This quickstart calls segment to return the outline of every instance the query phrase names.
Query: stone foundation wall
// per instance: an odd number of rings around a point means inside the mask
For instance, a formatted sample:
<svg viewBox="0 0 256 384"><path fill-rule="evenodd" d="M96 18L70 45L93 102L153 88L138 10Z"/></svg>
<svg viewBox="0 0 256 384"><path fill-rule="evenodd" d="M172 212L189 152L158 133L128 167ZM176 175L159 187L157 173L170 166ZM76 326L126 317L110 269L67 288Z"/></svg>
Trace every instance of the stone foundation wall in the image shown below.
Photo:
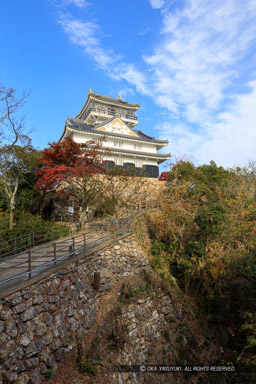
<svg viewBox="0 0 256 384"><path fill-rule="evenodd" d="M93 324L97 313L97 298L109 291L114 283L127 276L140 273L142 269L150 270L145 254L139 246L135 238L131 236L122 240L110 247L88 257L58 273L49 277L43 281L32 286L28 290L17 292L4 300L0 305L0 384L7 383L25 384L30 382L35 384L45 382L45 378L50 371L56 367L56 361L60 360L63 354L71 348L70 343L76 333L80 335L86 335ZM100 286L97 292L92 286L94 271L100 271L101 277ZM153 313L152 324L158 321L158 315ZM135 358L137 359L137 349L135 349ZM124 356L125 361L129 358ZM132 328L130 332L136 331ZM146 304L150 308L150 303Z"/></svg>
<svg viewBox="0 0 256 384"><path fill-rule="evenodd" d="M139 299L136 303L130 304L126 310L122 315L122 320L128 331L128 337L126 342L119 355L119 364L124 365L139 365L150 364L149 361L151 355L155 352L155 348L158 343L163 332L168 325L172 316L176 318L177 314L176 311L172 304L170 297L159 290L159 292L157 292L144 299ZM144 383L146 378L144 373L122 373L113 373L113 384L127 384ZM154 377L158 382L158 376Z"/></svg>

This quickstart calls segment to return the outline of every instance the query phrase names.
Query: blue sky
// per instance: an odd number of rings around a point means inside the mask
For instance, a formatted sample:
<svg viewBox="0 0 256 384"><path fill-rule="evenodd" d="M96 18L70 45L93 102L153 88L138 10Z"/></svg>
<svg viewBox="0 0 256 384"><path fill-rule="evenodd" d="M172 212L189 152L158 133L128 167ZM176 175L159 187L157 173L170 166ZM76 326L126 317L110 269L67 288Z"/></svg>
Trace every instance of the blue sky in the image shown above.
<svg viewBox="0 0 256 384"><path fill-rule="evenodd" d="M91 87L94 92L117 97L120 93L122 98L132 103L140 103L141 107L138 112L139 129L152 136L170 140L165 152L171 152L174 157L191 157L200 164L214 160L220 166L244 165L255 159L256 123L256 0L144 0L24 0L0 0L1 21L0 28L0 82L19 91L31 92L25 110L27 127L34 130L31 136L36 147L44 148L49 141L57 141L63 132L66 116L74 117L81 109Z"/></svg>

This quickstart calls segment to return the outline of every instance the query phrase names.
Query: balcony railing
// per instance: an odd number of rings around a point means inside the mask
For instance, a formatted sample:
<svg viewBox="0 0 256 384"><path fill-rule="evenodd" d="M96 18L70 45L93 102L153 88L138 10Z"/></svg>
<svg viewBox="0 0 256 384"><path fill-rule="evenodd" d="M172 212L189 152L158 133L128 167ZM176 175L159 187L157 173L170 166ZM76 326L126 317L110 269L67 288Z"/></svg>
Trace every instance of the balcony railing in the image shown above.
<svg viewBox="0 0 256 384"><path fill-rule="evenodd" d="M91 112L97 112L95 113L99 115L112 116L119 116L122 118L130 120L134 120L137 121L137 116L134 114L126 113L122 113L110 108L108 109L103 108L99 108L91 107L88 111L85 117L85 119L88 117Z"/></svg>

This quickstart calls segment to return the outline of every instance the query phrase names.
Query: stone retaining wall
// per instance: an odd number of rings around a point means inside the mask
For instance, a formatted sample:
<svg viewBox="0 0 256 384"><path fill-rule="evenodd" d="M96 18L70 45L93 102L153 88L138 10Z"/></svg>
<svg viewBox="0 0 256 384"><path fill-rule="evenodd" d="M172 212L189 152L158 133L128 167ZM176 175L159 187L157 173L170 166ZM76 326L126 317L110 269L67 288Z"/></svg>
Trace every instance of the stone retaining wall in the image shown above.
<svg viewBox="0 0 256 384"><path fill-rule="evenodd" d="M71 348L70 343L76 333L80 335L86 335L93 324L97 313L97 298L109 291L114 283L127 276L140 273L142 269L150 269L145 255L134 237L130 236L114 245L72 265L59 273L50 276L39 284L29 287L29 291L19 291L7 298L8 300L0 304L0 384L7 383L25 384L30 382L35 384L45 382L45 378L56 366L56 361L60 360L63 354ZM99 290L95 291L92 286L93 275L95 271L100 271L101 277Z"/></svg>

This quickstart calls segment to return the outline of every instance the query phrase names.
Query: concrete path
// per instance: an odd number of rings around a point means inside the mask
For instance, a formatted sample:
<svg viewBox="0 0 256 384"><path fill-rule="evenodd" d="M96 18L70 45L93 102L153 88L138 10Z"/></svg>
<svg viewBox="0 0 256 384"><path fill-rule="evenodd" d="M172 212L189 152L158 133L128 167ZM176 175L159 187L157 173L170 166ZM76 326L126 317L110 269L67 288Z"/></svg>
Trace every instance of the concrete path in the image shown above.
<svg viewBox="0 0 256 384"><path fill-rule="evenodd" d="M42 275L46 270L53 269L57 266L61 265L63 261L69 259L69 264L81 252L113 236L113 231L118 232L116 227L111 228L110 225L97 224L93 223L87 230L61 240L48 243L25 251L15 256L13 256L0 260L0 297L1 295L1 291L8 285L12 285L16 283L16 281L26 281L33 277ZM31 274L27 273L31 271Z"/></svg>

